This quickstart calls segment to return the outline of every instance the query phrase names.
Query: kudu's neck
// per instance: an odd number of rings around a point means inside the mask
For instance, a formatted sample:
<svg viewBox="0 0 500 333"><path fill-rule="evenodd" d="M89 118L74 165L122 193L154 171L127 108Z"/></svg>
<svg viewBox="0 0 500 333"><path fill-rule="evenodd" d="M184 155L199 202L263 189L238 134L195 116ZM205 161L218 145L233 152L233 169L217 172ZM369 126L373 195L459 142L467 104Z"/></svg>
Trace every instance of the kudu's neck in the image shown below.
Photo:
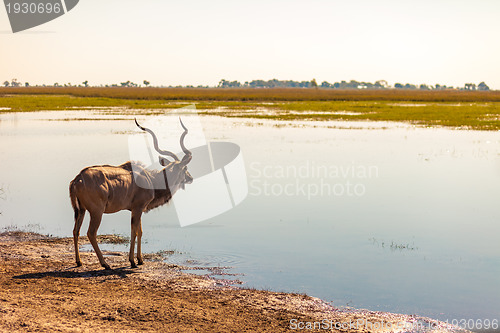
<svg viewBox="0 0 500 333"><path fill-rule="evenodd" d="M153 184L154 198L149 204L146 209L146 211L156 208L165 204L169 202L172 197L181 186L175 181L179 178L166 168L162 170L158 170L150 171L150 177Z"/></svg>

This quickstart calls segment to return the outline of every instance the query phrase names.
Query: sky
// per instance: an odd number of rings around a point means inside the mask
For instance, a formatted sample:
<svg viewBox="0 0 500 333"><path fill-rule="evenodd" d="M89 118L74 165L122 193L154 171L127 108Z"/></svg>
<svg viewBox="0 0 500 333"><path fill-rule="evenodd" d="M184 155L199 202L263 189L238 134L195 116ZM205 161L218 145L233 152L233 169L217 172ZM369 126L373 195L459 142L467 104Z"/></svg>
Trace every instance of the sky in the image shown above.
<svg viewBox="0 0 500 333"><path fill-rule="evenodd" d="M87 79L91 85L119 83L129 80L138 83L147 80L153 85L215 85L222 79L244 82L256 79L311 80L334 82L345 80L369 81L386 80L392 85L397 82L404 83L457 86L484 81L493 89L500 89L500 1L492 0L465 1L459 0L407 1L379 0L359 1L231 0L185 0L181 1L151 0L80 0L79 4L68 13L46 24L15 34L11 32L5 7L0 6L0 81L16 79L33 84L73 83L79 84Z"/></svg>

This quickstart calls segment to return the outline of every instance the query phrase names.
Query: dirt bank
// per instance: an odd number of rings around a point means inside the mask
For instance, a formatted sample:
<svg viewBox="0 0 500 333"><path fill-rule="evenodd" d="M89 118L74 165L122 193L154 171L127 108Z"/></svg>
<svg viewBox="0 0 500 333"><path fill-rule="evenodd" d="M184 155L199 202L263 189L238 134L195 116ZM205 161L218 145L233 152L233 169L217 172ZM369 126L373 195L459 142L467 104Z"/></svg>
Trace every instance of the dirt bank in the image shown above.
<svg viewBox="0 0 500 333"><path fill-rule="evenodd" d="M115 269L107 272L99 266L94 253L81 253L83 267L75 267L71 238L51 238L32 233L8 232L0 235L0 331L11 332L68 332L81 331L88 332L105 331L128 332L145 331L168 332L281 332L321 322L323 332L335 323L345 323L344 327L333 331L365 332L374 331L377 324L390 322L423 323L421 318L403 315L347 309L335 309L318 299L302 295L243 289L228 286L220 287L215 280L181 273L179 266L165 264L158 255L147 255L145 265L131 270L126 253L108 253L108 262ZM116 242L113 236L104 236L100 241ZM447 332L445 328L439 325L434 332ZM82 237L81 242L85 243L86 239Z"/></svg>

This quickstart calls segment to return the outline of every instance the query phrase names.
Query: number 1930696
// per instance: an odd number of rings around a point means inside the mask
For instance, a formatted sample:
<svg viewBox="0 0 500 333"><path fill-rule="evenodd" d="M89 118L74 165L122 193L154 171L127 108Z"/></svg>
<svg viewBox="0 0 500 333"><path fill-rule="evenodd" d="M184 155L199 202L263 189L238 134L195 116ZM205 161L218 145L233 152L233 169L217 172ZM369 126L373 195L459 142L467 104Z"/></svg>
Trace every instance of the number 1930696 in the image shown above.
<svg viewBox="0 0 500 333"><path fill-rule="evenodd" d="M41 14L45 13L49 14L53 13L58 14L62 12L62 7L60 3L56 3L54 4L50 3L20 2L14 3L6 3L6 7L8 14L14 13L15 14Z"/></svg>

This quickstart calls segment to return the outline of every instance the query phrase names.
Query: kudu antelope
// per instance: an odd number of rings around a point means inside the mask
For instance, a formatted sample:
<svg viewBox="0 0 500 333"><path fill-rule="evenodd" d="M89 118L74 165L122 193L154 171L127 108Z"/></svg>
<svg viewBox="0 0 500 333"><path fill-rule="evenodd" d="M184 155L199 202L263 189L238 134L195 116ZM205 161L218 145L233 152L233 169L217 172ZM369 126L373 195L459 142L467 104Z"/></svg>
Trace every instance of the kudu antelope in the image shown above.
<svg viewBox="0 0 500 333"><path fill-rule="evenodd" d="M133 268L137 267L134 261L134 252L135 242L137 237L137 259L139 265L143 264L141 249L141 242L142 232L141 217L143 213L167 203L179 188L185 189L185 184L191 184L193 179L187 169L187 164L192 160L192 153L184 146L184 139L188 131L180 119L181 125L184 131L180 139L180 145L185 155L181 160L172 152L159 149L157 137L153 131L140 125L136 120L136 126L152 135L155 150L162 155L170 157L174 161L169 161L166 157L159 156L159 162L164 167L160 170L150 170L140 163L130 161L118 166L103 165L87 167L80 172L71 182L69 188L71 203L74 210L75 225L73 231L76 262L77 266L81 266L78 241L80 230L86 210L90 215L90 222L87 235L98 257L100 263L106 270L111 268L105 261L97 243L97 231L100 225L103 213L113 213L123 210L131 210L131 236L129 260Z"/></svg>

